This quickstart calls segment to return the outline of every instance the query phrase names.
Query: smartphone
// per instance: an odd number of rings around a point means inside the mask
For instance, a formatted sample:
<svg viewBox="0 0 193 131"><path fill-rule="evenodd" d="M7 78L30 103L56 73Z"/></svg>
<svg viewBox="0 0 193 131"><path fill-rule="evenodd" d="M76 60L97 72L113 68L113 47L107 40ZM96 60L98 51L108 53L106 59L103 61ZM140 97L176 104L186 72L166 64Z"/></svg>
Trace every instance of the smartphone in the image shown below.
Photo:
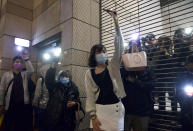
<svg viewBox="0 0 193 131"><path fill-rule="evenodd" d="M107 9L102 9L105 11L109 13L109 12L113 12L116 16L118 14L116 13L118 12Z"/></svg>

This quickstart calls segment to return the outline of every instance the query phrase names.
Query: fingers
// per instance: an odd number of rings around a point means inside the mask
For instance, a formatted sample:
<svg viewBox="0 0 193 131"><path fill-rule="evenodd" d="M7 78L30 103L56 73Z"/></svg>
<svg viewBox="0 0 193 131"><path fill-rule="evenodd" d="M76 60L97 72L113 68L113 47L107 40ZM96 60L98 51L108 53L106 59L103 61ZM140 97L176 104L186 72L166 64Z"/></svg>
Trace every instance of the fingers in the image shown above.
<svg viewBox="0 0 193 131"><path fill-rule="evenodd" d="M71 108L69 107L72 107L72 104L68 103L67 106L67 107Z"/></svg>
<svg viewBox="0 0 193 131"><path fill-rule="evenodd" d="M117 12L114 10L104 9L104 11L105 11L112 16L117 16Z"/></svg>
<svg viewBox="0 0 193 131"><path fill-rule="evenodd" d="M97 119L96 123L98 131L101 131L102 130L100 126L101 126L101 122Z"/></svg>
<svg viewBox="0 0 193 131"><path fill-rule="evenodd" d="M102 131L101 127L101 123L97 118L92 121L93 126L93 130L96 131Z"/></svg>
<svg viewBox="0 0 193 131"><path fill-rule="evenodd" d="M99 127L101 126L98 126L94 128L93 127L94 131L101 131L103 130Z"/></svg>
<svg viewBox="0 0 193 131"><path fill-rule="evenodd" d="M98 125L101 126L102 125L100 121L98 121Z"/></svg>
<svg viewBox="0 0 193 131"><path fill-rule="evenodd" d="M71 101L67 103L67 107L71 107L75 105L76 103Z"/></svg>
<svg viewBox="0 0 193 131"><path fill-rule="evenodd" d="M70 101L69 100L68 104L75 105L77 103Z"/></svg>

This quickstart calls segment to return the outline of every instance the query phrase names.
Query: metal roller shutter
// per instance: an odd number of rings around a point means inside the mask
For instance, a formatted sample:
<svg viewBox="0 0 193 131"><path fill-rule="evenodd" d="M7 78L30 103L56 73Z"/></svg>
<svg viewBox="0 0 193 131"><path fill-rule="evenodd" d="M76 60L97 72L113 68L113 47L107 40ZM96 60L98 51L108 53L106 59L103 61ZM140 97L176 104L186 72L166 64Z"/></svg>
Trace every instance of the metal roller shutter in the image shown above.
<svg viewBox="0 0 193 131"><path fill-rule="evenodd" d="M128 44L133 34L138 33L140 37L144 37L148 34L154 34L157 39L161 36L168 36L172 41L172 55L163 54L158 50L150 51L146 50L147 52L149 63L153 68L158 80L156 87L153 93L159 95L159 103L155 104L155 110L151 122L150 126L150 130L171 131L175 131L180 129L180 124L178 120L178 116L180 112L180 108L178 103L175 97L175 89L176 75L184 71L183 66L186 57L192 53L192 46L189 42L177 44L173 41L174 33L178 28L184 28L193 27L193 0L100 0L100 28L101 42L107 49L109 57L112 57L114 50L113 42L114 40L114 24L110 16L102 9L107 9L116 10L118 13L120 25L126 44ZM167 48L167 45L163 45L163 48Z"/></svg>

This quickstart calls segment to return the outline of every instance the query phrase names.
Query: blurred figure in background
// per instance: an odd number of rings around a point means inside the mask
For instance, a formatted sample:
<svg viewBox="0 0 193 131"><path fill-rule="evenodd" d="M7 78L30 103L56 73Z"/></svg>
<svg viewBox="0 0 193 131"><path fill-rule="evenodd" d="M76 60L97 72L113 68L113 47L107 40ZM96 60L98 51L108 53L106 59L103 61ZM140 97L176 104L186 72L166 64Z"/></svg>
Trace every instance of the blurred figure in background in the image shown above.
<svg viewBox="0 0 193 131"><path fill-rule="evenodd" d="M191 55L186 58L186 71L179 75L176 80L176 96L180 104L181 110L180 118L182 125L182 130L185 131L192 131L193 129L193 55Z"/></svg>
<svg viewBox="0 0 193 131"><path fill-rule="evenodd" d="M157 47L157 40L154 34L149 34L147 35L145 36L147 37L143 37L141 38L143 49L144 51L153 52L154 52L154 51Z"/></svg>
<svg viewBox="0 0 193 131"><path fill-rule="evenodd" d="M166 96L165 98L167 91L169 94L169 98L171 99L171 103L172 109L173 111L177 111L177 103L174 96L175 96L175 88L171 87L170 82L174 82L176 80L172 79L168 79L168 77L174 77L172 76L168 76L170 75L174 72L176 72L175 67L178 67L179 65L175 59L174 58L174 46L172 40L167 36L160 36L158 39L158 50L159 48L156 58L157 56L156 63L156 68L161 70L159 71L163 73L168 73L168 75L166 76L161 76L162 79L158 82L162 82L163 83L156 85L161 88L157 89L158 92L159 90L159 110L165 110L166 108Z"/></svg>
<svg viewBox="0 0 193 131"><path fill-rule="evenodd" d="M39 131L45 131L43 124L44 120L44 113L47 106L47 103L49 99L49 96L48 91L45 85L45 75L48 68L49 67L44 66L39 69L39 79L37 81L35 92L33 100L33 104L32 102L34 108L35 118L35 126L38 130Z"/></svg>
<svg viewBox="0 0 193 131"><path fill-rule="evenodd" d="M82 111L81 103L80 101L78 88L74 82L72 81L72 77L70 71L68 70L62 70L59 72L59 76L58 80L64 84L67 89L67 108L66 108L64 113L65 119L65 124L66 128L65 129L70 131L74 131L76 124L76 116L75 112L78 111L78 107L80 111L81 109Z"/></svg>
<svg viewBox="0 0 193 131"><path fill-rule="evenodd" d="M76 125L76 121L75 112L76 111L78 110L78 106L80 106L80 102L78 89L76 85L71 81L71 75L69 71L64 70L59 72L58 77L57 75L58 80L56 80L56 68L49 68L46 74L45 81L46 86L49 90L49 99L45 113L45 122L44 120L46 131L74 131Z"/></svg>
<svg viewBox="0 0 193 131"><path fill-rule="evenodd" d="M159 51L158 46L158 40L157 40L155 35L153 34L150 34L146 35L147 36L141 38L142 46L143 51L145 51L147 55L148 65L151 66L151 69L154 70L156 69L156 60L157 52ZM157 92L153 92L152 95L154 98L155 103L159 102L158 101L158 98L159 94ZM155 87L154 90L155 91L156 91Z"/></svg>
<svg viewBox="0 0 193 131"><path fill-rule="evenodd" d="M180 64L185 64L183 63L185 60L187 55L188 56L190 53L190 44L189 42L191 39L190 35L185 32L185 28L182 28L178 29L175 31L173 39L174 43L175 55L177 58L182 57L184 58L180 60L183 62Z"/></svg>
<svg viewBox="0 0 193 131"><path fill-rule="evenodd" d="M2 78L1 80L0 89L0 116L5 110L5 115L3 123L3 131L32 131L32 123L31 118L32 114L31 110L29 93L28 86L28 80L31 76L34 71L34 69L30 61L29 60L28 54L26 51L23 53L23 57L19 56L14 57L12 61L13 67L11 71L5 73ZM26 71L22 71L23 67L22 63L23 63L24 60L26 67Z"/></svg>
<svg viewBox="0 0 193 131"><path fill-rule="evenodd" d="M158 47L162 54L166 56L173 56L174 52L174 46L172 40L171 41L170 37L166 36L160 36L158 39Z"/></svg>
<svg viewBox="0 0 193 131"><path fill-rule="evenodd" d="M150 117L153 111L153 106L152 91L155 86L156 80L155 76L153 72L150 68L151 67L145 67L145 68L139 71L126 71L125 68L121 68L121 73L124 86L126 94L126 97L122 99L125 109L125 131L131 131L132 128L135 131L148 131L148 128ZM130 48L134 50L132 52L131 49L129 53L133 52L133 53L137 52L138 48L137 44L133 43L132 42L132 46L135 46L135 48Z"/></svg>
<svg viewBox="0 0 193 131"><path fill-rule="evenodd" d="M157 47L158 49L157 45L158 43L156 38L154 34L149 34L145 37L141 38L142 44L142 48L147 54L148 61L150 65L153 65L155 64L153 58L155 55L156 57ZM151 67L154 68L153 66Z"/></svg>

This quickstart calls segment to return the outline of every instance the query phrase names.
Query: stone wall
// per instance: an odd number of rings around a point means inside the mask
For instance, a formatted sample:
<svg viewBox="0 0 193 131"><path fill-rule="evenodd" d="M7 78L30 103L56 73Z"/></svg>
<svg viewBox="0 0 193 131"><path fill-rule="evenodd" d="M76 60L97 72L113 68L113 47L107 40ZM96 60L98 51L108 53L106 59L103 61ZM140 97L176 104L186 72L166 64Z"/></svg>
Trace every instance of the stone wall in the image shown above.
<svg viewBox="0 0 193 131"><path fill-rule="evenodd" d="M10 70L11 66L11 59L15 56L19 54L16 50L14 43L14 38L17 37L25 39L32 40L32 27L31 29L32 21L32 6L33 1L31 0L26 1L22 0L1 0L1 7L0 26L0 77L5 71Z"/></svg>

